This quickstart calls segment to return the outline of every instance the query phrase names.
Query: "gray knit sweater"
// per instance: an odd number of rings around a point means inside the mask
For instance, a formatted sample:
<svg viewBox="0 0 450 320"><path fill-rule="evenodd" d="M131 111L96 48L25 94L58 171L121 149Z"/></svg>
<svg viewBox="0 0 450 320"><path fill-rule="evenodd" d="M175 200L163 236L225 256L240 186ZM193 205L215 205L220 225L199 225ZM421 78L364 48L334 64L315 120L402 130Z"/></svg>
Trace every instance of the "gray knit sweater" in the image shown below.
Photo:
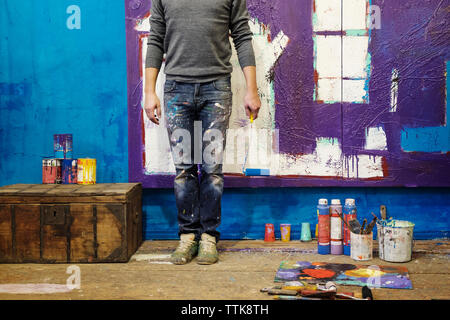
<svg viewBox="0 0 450 320"><path fill-rule="evenodd" d="M167 79L185 82L208 82L231 74L232 70L230 59L232 51L229 36L231 34L238 56L241 68L248 66L255 66L255 60L252 42L252 34L248 23L249 17L245 0L152 0L152 4L150 20L150 34L148 38L148 44L146 60L146 68L160 68L162 63L164 53L166 53L166 60L165 71Z"/></svg>

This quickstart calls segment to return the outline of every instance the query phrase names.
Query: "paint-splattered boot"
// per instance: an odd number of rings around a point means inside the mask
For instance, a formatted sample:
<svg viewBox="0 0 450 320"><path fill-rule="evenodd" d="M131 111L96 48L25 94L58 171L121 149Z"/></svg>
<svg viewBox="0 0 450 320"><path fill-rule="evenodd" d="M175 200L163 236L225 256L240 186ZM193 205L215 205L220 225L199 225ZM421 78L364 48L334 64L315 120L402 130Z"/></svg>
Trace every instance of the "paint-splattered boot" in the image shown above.
<svg viewBox="0 0 450 320"><path fill-rule="evenodd" d="M179 265L185 264L189 262L197 255L198 251L198 241L195 240L195 234L192 233L188 234L180 234L180 241L178 246L176 250L172 253L171 258L171 263Z"/></svg>
<svg viewBox="0 0 450 320"><path fill-rule="evenodd" d="M216 263L218 260L218 253L216 247L216 241L215 237L205 233L203 233L201 237L201 240L199 246L199 251L197 259L197 263L200 264L207 265Z"/></svg>

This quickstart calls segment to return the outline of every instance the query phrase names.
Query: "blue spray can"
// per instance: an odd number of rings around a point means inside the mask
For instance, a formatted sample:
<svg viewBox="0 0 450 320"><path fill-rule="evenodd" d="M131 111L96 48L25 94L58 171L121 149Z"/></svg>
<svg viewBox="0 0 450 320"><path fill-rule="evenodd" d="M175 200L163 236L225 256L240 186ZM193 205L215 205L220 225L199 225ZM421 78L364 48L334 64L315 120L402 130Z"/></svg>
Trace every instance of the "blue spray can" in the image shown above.
<svg viewBox="0 0 450 320"><path fill-rule="evenodd" d="M345 200L345 204L343 208L343 214L346 224L344 224L343 229L344 229L343 236L344 254L350 256L350 247L351 249L350 236L351 232L347 227L347 225L350 220L357 219L357 211L355 203L355 199L350 198Z"/></svg>
<svg viewBox="0 0 450 320"><path fill-rule="evenodd" d="M318 219L318 253L323 255L330 254L330 211L327 199L319 199L319 203L317 207Z"/></svg>

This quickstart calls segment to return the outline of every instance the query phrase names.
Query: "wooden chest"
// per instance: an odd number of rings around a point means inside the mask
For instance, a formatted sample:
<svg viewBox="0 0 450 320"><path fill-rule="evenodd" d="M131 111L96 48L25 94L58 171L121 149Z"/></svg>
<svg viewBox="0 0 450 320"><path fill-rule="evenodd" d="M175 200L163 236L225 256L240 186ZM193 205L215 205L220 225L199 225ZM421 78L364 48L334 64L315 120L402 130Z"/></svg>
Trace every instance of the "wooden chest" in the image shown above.
<svg viewBox="0 0 450 320"><path fill-rule="evenodd" d="M0 263L60 263L127 262L141 244L142 240L142 185L138 183L109 183L111 184L76 185L16 184L0 188Z"/></svg>

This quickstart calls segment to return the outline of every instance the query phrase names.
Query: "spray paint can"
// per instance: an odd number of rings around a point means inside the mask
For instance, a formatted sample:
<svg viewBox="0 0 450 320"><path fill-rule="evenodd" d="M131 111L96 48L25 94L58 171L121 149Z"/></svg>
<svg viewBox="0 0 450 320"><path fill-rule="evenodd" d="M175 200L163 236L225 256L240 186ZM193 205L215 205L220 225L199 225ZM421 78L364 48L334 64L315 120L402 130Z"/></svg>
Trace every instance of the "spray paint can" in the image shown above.
<svg viewBox="0 0 450 320"><path fill-rule="evenodd" d="M65 184L76 184L77 182L77 174L78 176L77 169L77 159L63 159L62 162L62 183Z"/></svg>
<svg viewBox="0 0 450 320"><path fill-rule="evenodd" d="M357 218L357 211L355 203L355 199L350 198L345 200L345 204L343 208L343 216L345 221L348 224L349 221ZM344 223L343 230L343 236L344 254L350 256L351 252L351 232Z"/></svg>
<svg viewBox="0 0 450 320"><path fill-rule="evenodd" d="M338 255L343 255L343 246L342 239L343 241L342 232L342 222L340 216L342 216L342 207L341 203L339 199L332 199L330 207L330 242L331 254Z"/></svg>
<svg viewBox="0 0 450 320"><path fill-rule="evenodd" d="M318 253L323 255L330 254L330 210L327 199L319 199L319 203L317 207L318 217Z"/></svg>
<svg viewBox="0 0 450 320"><path fill-rule="evenodd" d="M61 182L61 161L58 159L43 159L42 164L42 183L45 184L60 184Z"/></svg>

